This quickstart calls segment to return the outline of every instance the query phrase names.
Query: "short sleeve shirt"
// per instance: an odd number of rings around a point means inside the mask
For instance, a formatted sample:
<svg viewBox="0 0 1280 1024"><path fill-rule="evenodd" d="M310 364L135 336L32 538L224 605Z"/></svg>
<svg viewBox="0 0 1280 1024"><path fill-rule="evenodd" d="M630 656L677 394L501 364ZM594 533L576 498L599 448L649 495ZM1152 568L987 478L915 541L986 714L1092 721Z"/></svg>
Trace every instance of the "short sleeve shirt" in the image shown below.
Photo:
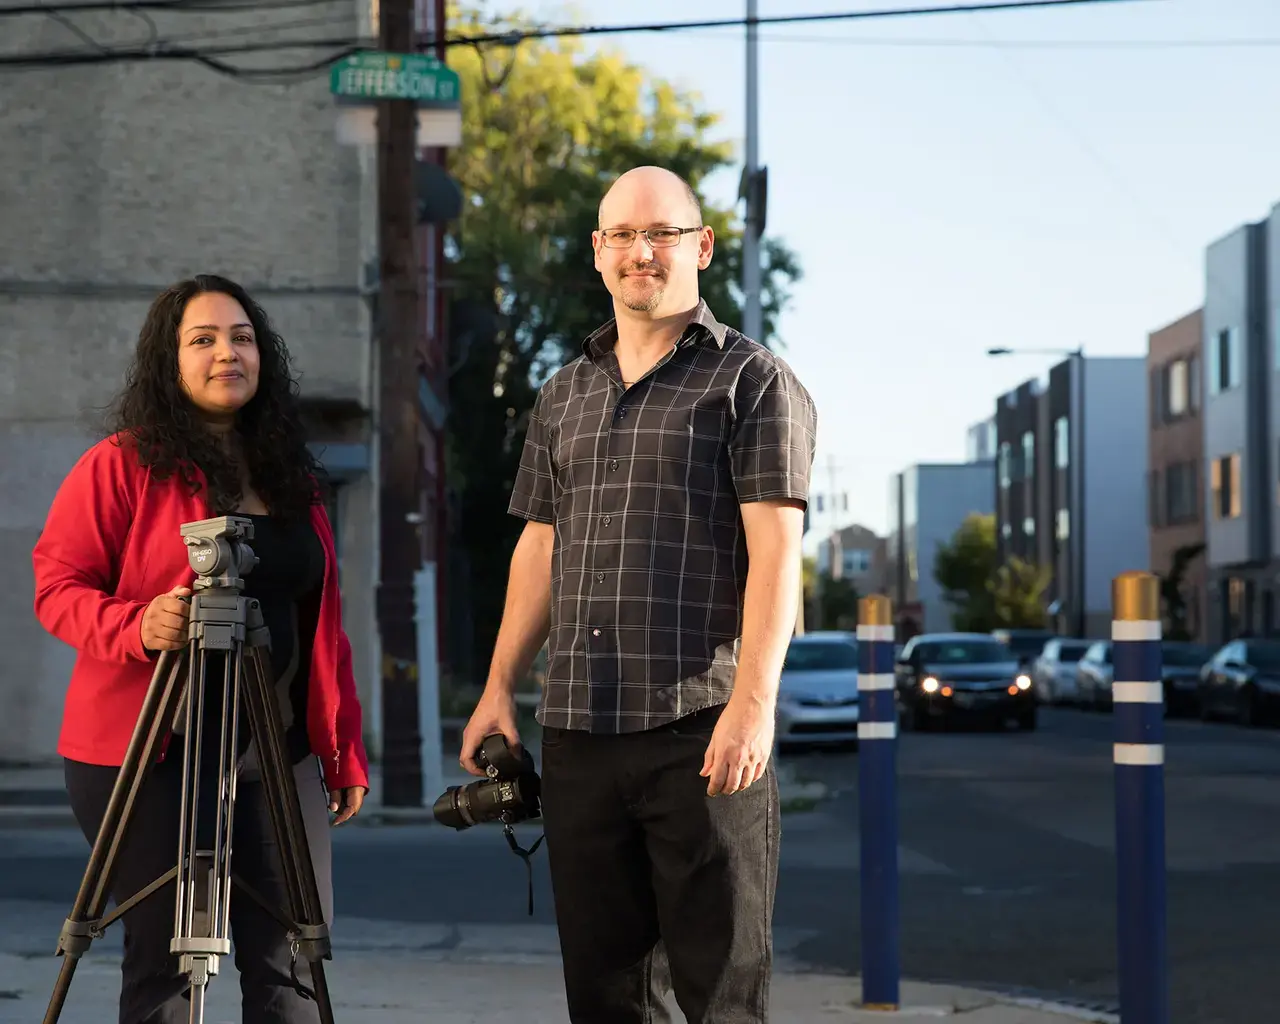
<svg viewBox="0 0 1280 1024"><path fill-rule="evenodd" d="M546 681L537 719L544 725L608 734L646 730L729 699L736 673L748 555L739 505L777 498L807 503L816 439L816 409L807 391L782 358L716 320L702 301L673 351L631 387L625 387L613 351L617 324L612 320L585 340L582 355L553 375L539 390L531 414L509 511L518 517L555 526Z"/></svg>

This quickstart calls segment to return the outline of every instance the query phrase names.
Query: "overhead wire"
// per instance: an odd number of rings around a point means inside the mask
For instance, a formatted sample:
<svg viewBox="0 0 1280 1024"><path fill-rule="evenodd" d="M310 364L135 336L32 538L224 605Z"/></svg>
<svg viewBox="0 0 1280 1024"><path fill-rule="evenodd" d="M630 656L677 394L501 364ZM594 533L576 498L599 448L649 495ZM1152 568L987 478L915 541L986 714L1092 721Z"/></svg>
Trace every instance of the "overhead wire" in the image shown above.
<svg viewBox="0 0 1280 1024"><path fill-rule="evenodd" d="M131 52L122 48L108 52L75 50L0 55L0 69L58 67L132 60L191 60L233 77L260 79L304 76L326 70L336 61L367 48L361 41L349 38L289 40L220 47L186 47L165 39ZM754 20L759 26L908 18L928 15L969 14L1134 3L1156 3L1162 0L992 0L988 2L761 17ZM739 27L749 24L746 17L692 21L550 27L448 36L440 41L444 46L463 45L477 47L485 45L514 46L529 40ZM211 0L75 0L70 3L0 7L0 14L79 11L98 10L128 11L155 10L178 12L195 10L229 12L315 5L333 0L238 0L216 3ZM283 68L247 68L226 62L223 57L299 49L329 50L325 57L311 62ZM435 40L423 40L424 48L436 46Z"/></svg>

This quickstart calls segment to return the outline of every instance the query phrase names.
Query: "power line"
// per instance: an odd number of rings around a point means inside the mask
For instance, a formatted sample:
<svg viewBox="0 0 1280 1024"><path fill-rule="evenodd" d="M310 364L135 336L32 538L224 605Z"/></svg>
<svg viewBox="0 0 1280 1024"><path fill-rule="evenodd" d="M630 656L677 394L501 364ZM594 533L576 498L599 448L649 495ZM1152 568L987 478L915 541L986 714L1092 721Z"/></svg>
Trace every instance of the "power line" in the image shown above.
<svg viewBox="0 0 1280 1024"><path fill-rule="evenodd" d="M159 59L196 61L230 76L264 78L304 75L326 70L333 62L366 48L349 36L341 39L288 41L215 48L189 48L162 41L140 49L119 48L108 53L78 50L0 56L0 68L37 68ZM930 15L995 12L1141 2L1145 0L998 0L991 2L801 15L772 16L755 19L758 25L774 25L888 19ZM517 45L528 40L740 27L748 24L745 18L677 22L547 28L449 37L440 41L445 46ZM311 5L332 0L261 0L257 2L217 3L204 0L81 0L71 3L0 8L0 14L112 10L225 11L270 9ZM334 51L322 60L286 68L245 69L226 63L220 57L288 49L325 49ZM436 45L426 39L423 45Z"/></svg>

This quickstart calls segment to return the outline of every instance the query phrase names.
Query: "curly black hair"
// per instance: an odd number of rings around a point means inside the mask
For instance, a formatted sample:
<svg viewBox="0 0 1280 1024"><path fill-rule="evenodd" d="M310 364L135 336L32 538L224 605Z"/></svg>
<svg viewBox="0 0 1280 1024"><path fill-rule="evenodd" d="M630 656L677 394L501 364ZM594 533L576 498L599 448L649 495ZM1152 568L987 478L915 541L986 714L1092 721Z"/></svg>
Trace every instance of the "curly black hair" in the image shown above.
<svg viewBox="0 0 1280 1024"><path fill-rule="evenodd" d="M133 440L140 462L161 480L177 474L195 494L201 488L195 469L203 473L209 489L207 501L213 515L231 514L242 498L242 459L252 485L274 518L304 520L312 504L325 500L326 482L322 468L308 448L300 413L299 392L287 347L265 312L240 285L221 276L201 274L174 284L154 300L143 323L124 387L111 408L108 433ZM261 359L256 395L238 412L234 429L239 442L231 451L209 430L180 382L177 351L179 328L189 301L202 294L226 294L240 303L251 321Z"/></svg>

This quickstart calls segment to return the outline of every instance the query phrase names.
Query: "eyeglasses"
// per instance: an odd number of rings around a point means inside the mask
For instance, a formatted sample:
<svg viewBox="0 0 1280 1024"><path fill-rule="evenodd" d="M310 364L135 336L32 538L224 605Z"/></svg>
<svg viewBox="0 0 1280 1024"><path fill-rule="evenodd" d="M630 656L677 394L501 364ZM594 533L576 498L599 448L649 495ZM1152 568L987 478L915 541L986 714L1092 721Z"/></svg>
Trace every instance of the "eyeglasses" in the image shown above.
<svg viewBox="0 0 1280 1024"><path fill-rule="evenodd" d="M628 249L635 243L637 236L643 235L651 248L672 247L678 245L683 234L700 231L700 227L656 227L641 230L621 228L601 230L605 248Z"/></svg>

